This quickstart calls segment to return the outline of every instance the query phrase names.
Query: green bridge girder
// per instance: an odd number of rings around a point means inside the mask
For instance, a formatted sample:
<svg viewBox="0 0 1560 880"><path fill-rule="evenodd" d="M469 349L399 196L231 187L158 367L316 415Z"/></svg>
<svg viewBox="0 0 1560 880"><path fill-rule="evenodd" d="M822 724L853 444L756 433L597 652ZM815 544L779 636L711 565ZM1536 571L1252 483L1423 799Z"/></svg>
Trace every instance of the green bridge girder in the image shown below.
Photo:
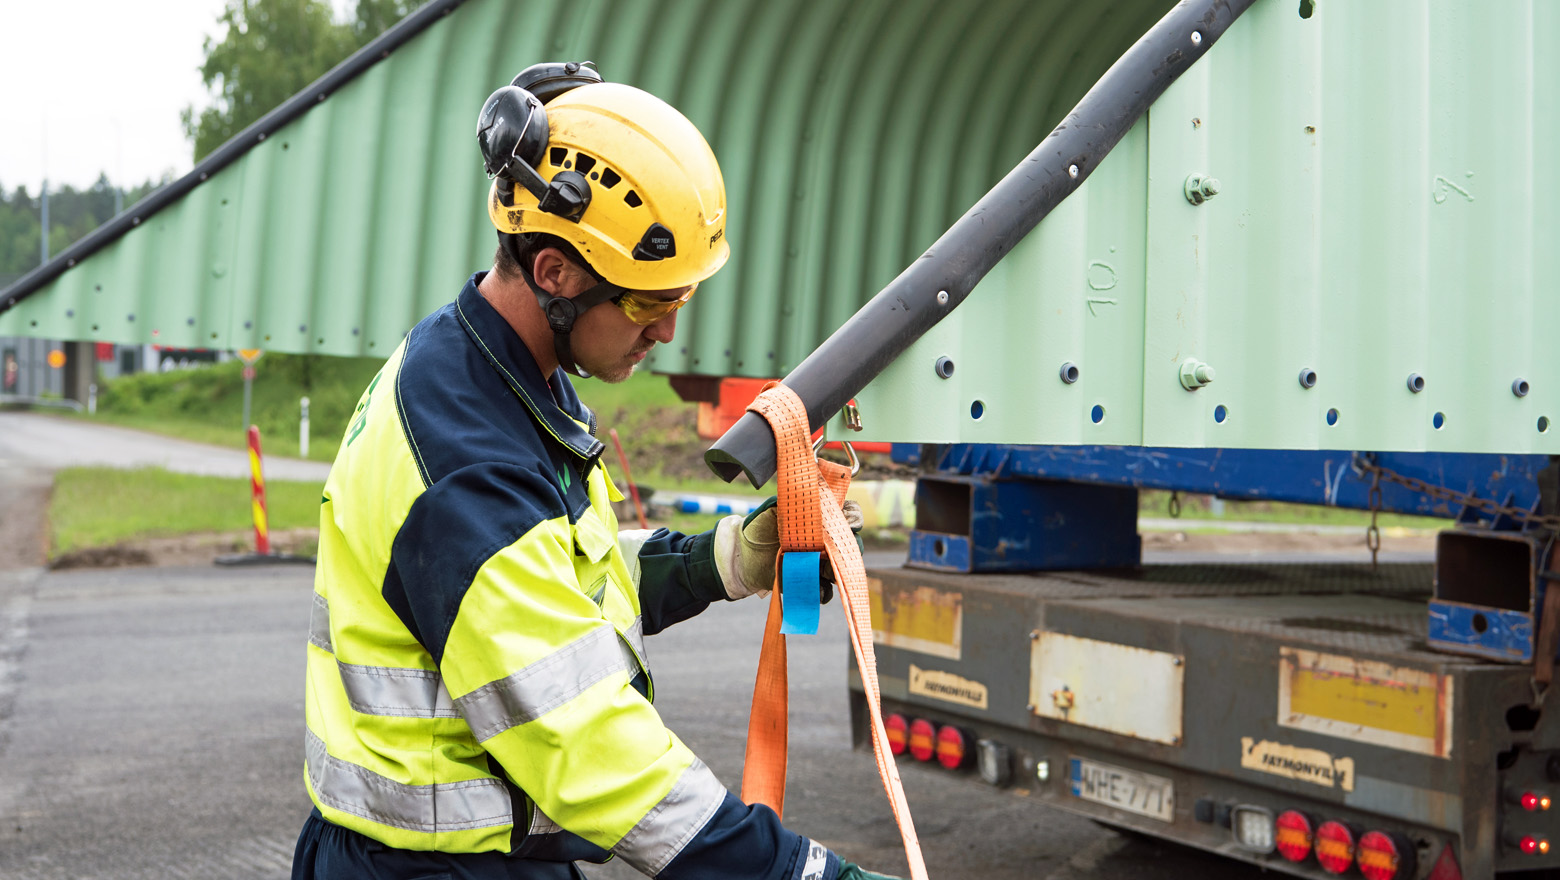
<svg viewBox="0 0 1560 880"><path fill-rule="evenodd" d="M907 351L859 397L863 438L951 442L1528 453L1560 454L1560 352L1552 340L1560 312L1560 164L1552 159L1560 129L1560 6L1541 3L1428 2L1320 3L1303 19L1292 2L1258 2L1159 99L1085 184L1006 257L962 306ZM1192 392L1180 380L1188 358L1214 367L1215 381ZM1185 190L1192 174L1217 178L1219 194L1194 205ZM947 380L934 370L940 356L957 365ZM1059 376L1067 362L1079 368L1074 384ZM837 419L830 436L848 436Z"/></svg>
<svg viewBox="0 0 1560 880"><path fill-rule="evenodd" d="M682 109L706 134L721 161L729 192L733 259L680 318L678 346L658 351L650 365L659 372L760 376L780 375L804 357L1033 147L1120 53L1164 12L1164 0L1077 4L1010 0L974 5L912 0L782 0L778 2L466 0L285 126L252 143L239 159L0 316L0 334L201 347L387 356L414 322L452 298L467 275L490 264L495 240L484 211L487 186L475 140L475 117L487 95L526 65L542 60L593 59L608 79L639 85Z"/></svg>
<svg viewBox="0 0 1560 880"><path fill-rule="evenodd" d="M866 439L1560 453L1560 357L1544 335L1560 319L1560 172L1546 158L1560 129L1560 59L1560 5L1519 1L1492 7L1449 0L1306 4L1261 0L1153 108L1086 183L997 267L974 294L860 396ZM607 78L636 84L681 107L710 138L728 181L733 259L680 317L677 342L651 358L658 373L782 376L895 275L1046 135L1102 72L1168 9L1168 3L1001 0L980 4L871 0L458 2L291 121L244 145L241 155L126 231L43 284L0 291L0 335L350 355L387 355L419 318L451 299L468 273L489 265L493 243L473 122L484 97L535 60L594 59ZM1188 357L1214 366L1213 384L1188 392L1178 379ZM1189 174L1217 177L1221 192L1195 207L1183 191ZM944 355L958 366L945 380L932 367ZM1080 368L1077 383L1059 380L1064 362ZM1317 371L1313 389L1296 381L1303 368ZM1423 393L1407 390L1409 374L1425 378Z"/></svg>

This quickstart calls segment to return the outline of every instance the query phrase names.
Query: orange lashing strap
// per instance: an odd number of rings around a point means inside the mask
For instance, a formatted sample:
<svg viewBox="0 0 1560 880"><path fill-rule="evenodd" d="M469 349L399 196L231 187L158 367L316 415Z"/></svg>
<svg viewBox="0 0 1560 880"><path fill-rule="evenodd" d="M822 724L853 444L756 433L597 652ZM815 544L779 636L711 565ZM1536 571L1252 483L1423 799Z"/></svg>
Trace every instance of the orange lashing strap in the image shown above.
<svg viewBox="0 0 1560 880"><path fill-rule="evenodd" d="M776 437L780 551L822 551L832 564L870 716L873 749L887 796L903 839L912 880L927 880L927 872L894 759L888 748L882 716L871 628L868 589L859 549L841 508L851 479L849 468L817 458L810 441L805 406L795 392L780 383L771 383L748 408L767 419ZM777 565L777 579L772 590L750 718L742 792L744 802L765 804L783 816L788 745L788 686L785 636L781 634L782 604Z"/></svg>

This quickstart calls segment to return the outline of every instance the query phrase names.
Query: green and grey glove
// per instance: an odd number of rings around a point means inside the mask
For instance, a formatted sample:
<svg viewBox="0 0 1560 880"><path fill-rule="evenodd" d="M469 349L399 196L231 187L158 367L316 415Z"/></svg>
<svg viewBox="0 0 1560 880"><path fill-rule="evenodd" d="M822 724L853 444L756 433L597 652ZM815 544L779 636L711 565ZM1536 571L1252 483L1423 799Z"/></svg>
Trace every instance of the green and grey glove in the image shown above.
<svg viewBox="0 0 1560 880"><path fill-rule="evenodd" d="M778 525L777 498L773 495L746 517L734 514L721 520L715 530L714 554L717 567L729 598L733 600L756 594L767 597L775 581L777 556L780 544ZM860 543L859 533L863 525L863 516L859 506L854 500L848 500L841 506L847 522ZM820 602L828 603L833 595L833 572L826 559L821 567Z"/></svg>

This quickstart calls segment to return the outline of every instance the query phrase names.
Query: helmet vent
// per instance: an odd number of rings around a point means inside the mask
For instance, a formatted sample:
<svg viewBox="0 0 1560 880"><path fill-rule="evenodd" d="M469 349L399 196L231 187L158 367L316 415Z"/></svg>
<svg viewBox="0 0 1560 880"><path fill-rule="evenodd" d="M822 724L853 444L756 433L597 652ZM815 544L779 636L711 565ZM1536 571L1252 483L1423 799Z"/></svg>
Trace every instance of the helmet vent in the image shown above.
<svg viewBox="0 0 1560 880"><path fill-rule="evenodd" d="M575 164L575 170L582 174L588 173L595 165L597 160L593 157L581 153L576 155Z"/></svg>
<svg viewBox="0 0 1560 880"><path fill-rule="evenodd" d="M568 152L566 147L554 147L550 149L550 163L554 166L559 167L563 166L565 160Z"/></svg>
<svg viewBox="0 0 1560 880"><path fill-rule="evenodd" d="M616 185L622 178L610 168L603 168L601 172L601 182L604 188L610 189Z"/></svg>
<svg viewBox="0 0 1560 880"><path fill-rule="evenodd" d="M635 208L639 207L643 204L642 200L635 191L629 190L626 194L624 200L629 206Z"/></svg>

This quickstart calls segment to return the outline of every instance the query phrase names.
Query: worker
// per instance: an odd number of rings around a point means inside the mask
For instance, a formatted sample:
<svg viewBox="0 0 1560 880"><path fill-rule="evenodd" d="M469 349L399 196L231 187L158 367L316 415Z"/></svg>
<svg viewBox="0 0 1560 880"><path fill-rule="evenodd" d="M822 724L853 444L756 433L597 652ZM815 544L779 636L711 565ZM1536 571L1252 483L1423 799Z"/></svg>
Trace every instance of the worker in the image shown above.
<svg viewBox="0 0 1560 880"><path fill-rule="evenodd" d="M672 342L678 311L728 259L726 194L716 159L698 130L677 110L638 88L604 82L588 65L537 65L490 99L479 118L479 140L493 184L487 209L501 239L491 270L473 274L454 299L415 326L362 394L324 488L317 574L307 650L305 785L314 805L296 845L295 880L353 878L571 878L583 876L576 863L620 858L650 877L851 880L875 877L783 826L772 809L744 804L660 721L643 638L722 601L768 591L774 581L776 530L774 505L692 536L661 529L619 532L611 503L623 498L603 467L595 417L577 397L569 375L622 382L656 344Z"/></svg>

